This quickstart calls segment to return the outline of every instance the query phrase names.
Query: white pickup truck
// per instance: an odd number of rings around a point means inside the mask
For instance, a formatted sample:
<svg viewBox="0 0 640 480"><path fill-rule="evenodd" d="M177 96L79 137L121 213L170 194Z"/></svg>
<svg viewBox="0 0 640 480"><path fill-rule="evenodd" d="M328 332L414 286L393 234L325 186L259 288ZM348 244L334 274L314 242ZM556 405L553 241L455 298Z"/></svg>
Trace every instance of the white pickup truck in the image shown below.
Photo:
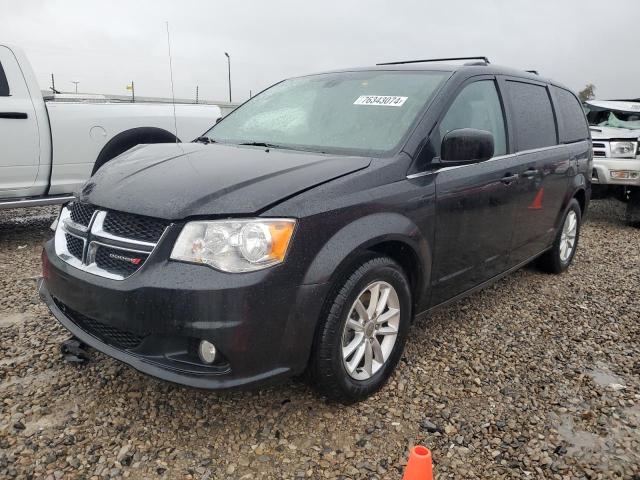
<svg viewBox="0 0 640 480"><path fill-rule="evenodd" d="M0 208L10 208L61 203L68 201L74 191L105 163L121 153L139 144L191 141L210 128L221 116L221 109L215 105L175 104L175 126L174 123L174 106L169 103L101 103L45 101L26 56L20 49L0 44Z"/></svg>
<svg viewBox="0 0 640 480"><path fill-rule="evenodd" d="M594 161L592 176L592 193L595 198L609 196L614 196L627 203L627 218L630 223L640 224L640 101L598 101L594 100L585 102L585 108L590 127L593 144Z"/></svg>

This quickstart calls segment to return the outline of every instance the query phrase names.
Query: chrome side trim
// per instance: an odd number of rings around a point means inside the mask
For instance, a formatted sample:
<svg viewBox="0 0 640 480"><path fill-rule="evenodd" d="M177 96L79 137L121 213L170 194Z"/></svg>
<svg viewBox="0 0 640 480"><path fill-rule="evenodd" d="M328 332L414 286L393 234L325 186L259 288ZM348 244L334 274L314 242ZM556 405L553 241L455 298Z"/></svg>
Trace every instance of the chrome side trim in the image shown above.
<svg viewBox="0 0 640 480"><path fill-rule="evenodd" d="M49 197L29 198L17 200L0 200L0 209L5 209L40 206L62 204L74 200L74 196L55 196L53 197Z"/></svg>
<svg viewBox="0 0 640 480"><path fill-rule="evenodd" d="M429 171L425 171L409 175L408 174L406 178L409 179L413 179L422 177L427 176L433 174L439 170L431 170Z"/></svg>
<svg viewBox="0 0 640 480"><path fill-rule="evenodd" d="M494 157L482 162L471 163L462 165L449 166L427 171L412 174L405 177L408 179L412 179L421 177L440 172L477 165L483 163L506 159L522 155L540 152L558 148L565 145L552 145L554 146L541 147L539 148L521 151L515 153L502 155Z"/></svg>

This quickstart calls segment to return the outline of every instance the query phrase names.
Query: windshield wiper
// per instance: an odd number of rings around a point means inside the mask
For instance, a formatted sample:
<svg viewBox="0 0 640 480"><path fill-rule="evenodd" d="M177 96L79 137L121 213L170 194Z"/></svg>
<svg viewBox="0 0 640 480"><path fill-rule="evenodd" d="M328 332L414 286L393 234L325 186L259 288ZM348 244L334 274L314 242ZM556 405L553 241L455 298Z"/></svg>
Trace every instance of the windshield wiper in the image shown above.
<svg viewBox="0 0 640 480"><path fill-rule="evenodd" d="M249 146L255 146L269 148L288 148L281 145L273 144L265 142L261 142L254 141L250 142L246 142L238 143L238 145Z"/></svg>
<svg viewBox="0 0 640 480"><path fill-rule="evenodd" d="M193 141L193 143L202 143L206 144L215 143L217 142L206 136L200 136Z"/></svg>

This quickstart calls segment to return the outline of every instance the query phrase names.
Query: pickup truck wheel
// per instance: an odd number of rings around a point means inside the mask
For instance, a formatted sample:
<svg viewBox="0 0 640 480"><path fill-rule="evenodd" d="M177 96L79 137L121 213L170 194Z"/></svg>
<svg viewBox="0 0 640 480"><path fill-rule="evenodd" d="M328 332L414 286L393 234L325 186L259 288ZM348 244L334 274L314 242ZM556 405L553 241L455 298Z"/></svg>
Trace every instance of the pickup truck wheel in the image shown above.
<svg viewBox="0 0 640 480"><path fill-rule="evenodd" d="M139 127L122 132L115 136L105 145L97 158L93 168L92 175L96 173L104 164L121 154L134 147L141 144L176 143L176 137L168 131L159 128L151 127Z"/></svg>
<svg viewBox="0 0 640 480"><path fill-rule="evenodd" d="M389 257L374 257L361 264L344 282L334 299L327 317L320 327L311 362L311 376L314 387L329 398L347 404L363 399L380 389L386 382L398 363L404 347L411 316L411 294L408 280L401 267Z"/></svg>
<svg viewBox="0 0 640 480"><path fill-rule="evenodd" d="M560 273L564 271L568 268L572 261L576 251L579 238L581 223L581 210L578 202L575 198L571 200L568 208L565 213L561 226L556 235L556 238L551 249L544 253L538 260L538 265L541 269L550 273Z"/></svg>

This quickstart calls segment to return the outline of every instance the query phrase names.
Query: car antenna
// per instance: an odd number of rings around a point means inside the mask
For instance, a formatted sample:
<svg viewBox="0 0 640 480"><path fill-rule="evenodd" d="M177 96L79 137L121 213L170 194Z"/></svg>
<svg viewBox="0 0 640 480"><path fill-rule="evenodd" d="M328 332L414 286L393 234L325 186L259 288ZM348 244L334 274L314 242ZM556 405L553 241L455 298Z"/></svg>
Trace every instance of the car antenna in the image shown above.
<svg viewBox="0 0 640 480"><path fill-rule="evenodd" d="M179 142L178 137L176 110L173 78L172 63L171 47L170 40L169 23L167 20L166 23L168 50L170 73L170 79L172 99L173 114L174 124L175 138L176 144Z"/></svg>

